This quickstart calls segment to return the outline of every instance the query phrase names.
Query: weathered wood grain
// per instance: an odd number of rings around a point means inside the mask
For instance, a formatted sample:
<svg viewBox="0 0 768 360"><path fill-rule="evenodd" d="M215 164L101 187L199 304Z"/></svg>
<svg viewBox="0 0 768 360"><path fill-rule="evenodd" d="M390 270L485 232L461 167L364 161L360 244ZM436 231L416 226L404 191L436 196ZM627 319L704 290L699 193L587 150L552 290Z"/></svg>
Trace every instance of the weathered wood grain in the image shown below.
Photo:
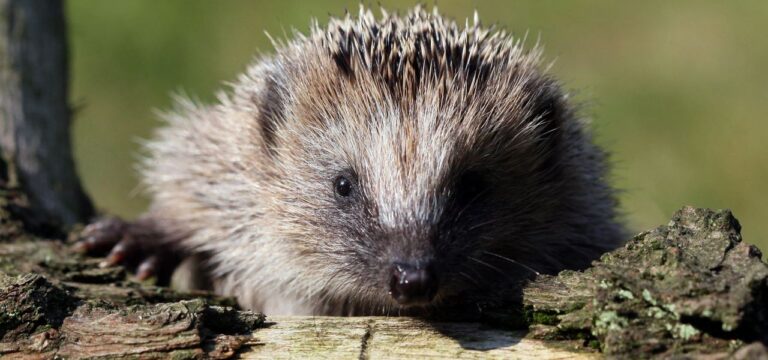
<svg viewBox="0 0 768 360"><path fill-rule="evenodd" d="M526 331L513 331L494 328L478 323L452 323L440 322L434 323L418 319L402 317L366 317L350 318L328 317L273 317L268 319L268 327L257 330L254 335L263 345L255 346L241 353L242 359L278 359L301 358L346 359L419 359L431 358L438 359L587 359L598 358L600 354L587 352L582 349L568 349L563 345L525 338Z"/></svg>

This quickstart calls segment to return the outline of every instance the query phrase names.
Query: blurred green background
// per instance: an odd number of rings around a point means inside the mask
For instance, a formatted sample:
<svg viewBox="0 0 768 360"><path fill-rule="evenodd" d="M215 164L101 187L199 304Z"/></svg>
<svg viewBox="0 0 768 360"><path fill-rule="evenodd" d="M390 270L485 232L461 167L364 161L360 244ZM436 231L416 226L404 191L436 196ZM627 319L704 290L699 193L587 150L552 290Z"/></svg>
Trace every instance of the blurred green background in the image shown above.
<svg viewBox="0 0 768 360"><path fill-rule="evenodd" d="M733 209L744 227L745 239L768 250L768 226L764 223L768 210L768 60L768 1L480 1L440 1L440 11L462 22L477 9L484 24L497 24L519 36L528 32L531 39L539 37L546 48L546 58L556 60L553 70L586 106L584 113L592 118L598 141L613 154L615 185L622 189L621 200L631 230L637 231L667 222L671 214L682 205ZM67 2L72 54L72 100L77 109L75 128L76 157L87 188L101 209L129 217L137 216L148 202L138 190L134 163L137 157L137 140L148 136L159 123L154 111L170 108L172 92L182 92L208 102L223 83L233 79L257 54L273 52L265 31L279 37L295 28L305 32L313 17L325 22L330 14L341 15L346 8L357 12L357 1L291 1L204 0L124 1L74 0ZM403 10L413 5L414 1L380 1L385 8Z"/></svg>

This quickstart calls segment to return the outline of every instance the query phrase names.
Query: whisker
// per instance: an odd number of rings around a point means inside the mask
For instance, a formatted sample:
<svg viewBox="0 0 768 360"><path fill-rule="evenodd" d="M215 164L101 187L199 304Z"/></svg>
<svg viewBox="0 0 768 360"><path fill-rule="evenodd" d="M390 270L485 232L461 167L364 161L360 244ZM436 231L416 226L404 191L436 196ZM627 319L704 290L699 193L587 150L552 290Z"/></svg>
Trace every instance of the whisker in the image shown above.
<svg viewBox="0 0 768 360"><path fill-rule="evenodd" d="M476 224L469 228L468 231L472 231L477 229L478 228L488 225L491 225L496 223L500 220L498 219L493 219L488 221Z"/></svg>
<svg viewBox="0 0 768 360"><path fill-rule="evenodd" d="M520 262L499 254L487 251L484 251L484 253L493 256L497 257L501 259L517 265L536 274L537 276L542 274L540 272L527 265Z"/></svg>
<svg viewBox="0 0 768 360"><path fill-rule="evenodd" d="M479 282L478 282L472 277L464 272L458 272L459 275L463 276L473 283L477 286L479 287L480 286Z"/></svg>
<svg viewBox="0 0 768 360"><path fill-rule="evenodd" d="M488 263L478 259L471 256L468 256L468 259L472 260L478 263L486 266L498 272L503 275L509 275L497 267L494 266Z"/></svg>

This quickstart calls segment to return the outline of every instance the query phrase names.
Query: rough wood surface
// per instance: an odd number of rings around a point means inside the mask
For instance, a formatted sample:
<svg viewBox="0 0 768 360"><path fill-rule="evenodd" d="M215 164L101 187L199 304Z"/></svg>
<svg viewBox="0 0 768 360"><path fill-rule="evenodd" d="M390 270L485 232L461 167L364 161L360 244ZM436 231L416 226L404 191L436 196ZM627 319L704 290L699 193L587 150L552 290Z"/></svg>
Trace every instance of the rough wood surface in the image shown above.
<svg viewBox="0 0 768 360"><path fill-rule="evenodd" d="M356 318L321 317L275 317L269 319L269 326L256 331L254 335L264 345L252 347L240 354L243 359L318 358L349 359L418 359L433 358L456 359L585 359L598 358L599 354L563 344L560 349L554 343L526 338L526 331L514 331L495 328L475 322L459 323L432 322L411 318L360 317Z"/></svg>
<svg viewBox="0 0 768 360"><path fill-rule="evenodd" d="M40 222L69 225L85 221L93 214L92 205L82 189L71 154L70 133L70 109L68 105L68 69L66 31L63 12L63 2L58 0L0 0L0 147L7 169L9 182L18 183L28 195L31 204L29 216Z"/></svg>
<svg viewBox="0 0 768 360"><path fill-rule="evenodd" d="M225 316L226 309L206 306L202 301L189 301L151 306L134 307L132 311L122 311L89 305L80 306L70 316L65 319L60 329L61 341L55 355L67 358L126 356L192 358L197 357L216 358L229 358L244 346L257 344L256 340L248 333L218 333L206 317L215 316ZM262 322L263 318L256 316L246 330Z"/></svg>

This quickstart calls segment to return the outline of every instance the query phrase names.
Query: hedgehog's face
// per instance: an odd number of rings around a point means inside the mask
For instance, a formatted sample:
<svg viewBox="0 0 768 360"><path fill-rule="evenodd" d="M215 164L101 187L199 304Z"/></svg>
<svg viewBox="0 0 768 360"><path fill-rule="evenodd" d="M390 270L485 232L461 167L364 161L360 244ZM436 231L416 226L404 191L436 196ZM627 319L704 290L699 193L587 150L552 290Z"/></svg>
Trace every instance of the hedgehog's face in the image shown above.
<svg viewBox="0 0 768 360"><path fill-rule="evenodd" d="M274 143L279 205L272 214L284 232L276 235L291 244L307 266L302 273L315 286L307 291L334 304L345 304L347 311L370 313L393 308L431 305L460 295L499 287L500 282L520 280L535 273L528 261L539 257L535 237L552 212L555 184L550 186L552 131L543 121L553 111L540 104L551 106L553 93L517 95L528 103L547 110L537 112L521 105L512 106L486 94L474 94L469 103L445 105L432 96L416 97L406 107L387 96L370 90L363 96L349 95L358 89L339 90L339 98L323 98L323 104L308 102L291 104L284 109L303 121L281 123L274 131ZM483 102L501 104L501 108L483 107Z"/></svg>
<svg viewBox="0 0 768 360"><path fill-rule="evenodd" d="M541 203L537 197L549 198L540 192L549 188L541 182L549 181L539 173L541 146L520 139L518 146L504 147L505 154L495 153L496 142L485 143L483 137L461 135L460 125L447 122L443 125L408 124L414 118L392 113L366 127L352 128L344 121L330 123L309 133L292 132L294 144L301 144L282 154L281 164L293 167L284 172L290 191L276 217L282 222L290 222L291 234L286 234L308 262L317 265L306 269L308 277L318 276L322 295L369 313L386 305L401 307L423 306L451 298L462 293L480 291L499 286L498 281L519 280L536 272L526 263L536 256L533 238L526 238L528 233L542 230L531 226L537 217L544 218L551 210L551 204ZM509 133L507 141L516 141L514 133Z"/></svg>
<svg viewBox="0 0 768 360"><path fill-rule="evenodd" d="M557 86L537 72L535 55L526 56L511 42L497 39L481 44L434 44L454 35L421 33L388 40L403 43L385 45L418 50L406 63L387 63L387 57L362 59L365 53L321 43L334 40L323 35L282 55L270 68L261 98L261 134L273 160L271 185L276 237L289 244L300 258L305 295L357 312L372 313L393 308L426 306L463 294L499 287L499 281L519 280L535 273L528 260L541 257L536 238L547 232L557 197L557 131L566 112ZM365 37L347 39L348 32L338 32L340 44L357 41L360 47L370 46ZM377 30L369 36L385 36Z"/></svg>

